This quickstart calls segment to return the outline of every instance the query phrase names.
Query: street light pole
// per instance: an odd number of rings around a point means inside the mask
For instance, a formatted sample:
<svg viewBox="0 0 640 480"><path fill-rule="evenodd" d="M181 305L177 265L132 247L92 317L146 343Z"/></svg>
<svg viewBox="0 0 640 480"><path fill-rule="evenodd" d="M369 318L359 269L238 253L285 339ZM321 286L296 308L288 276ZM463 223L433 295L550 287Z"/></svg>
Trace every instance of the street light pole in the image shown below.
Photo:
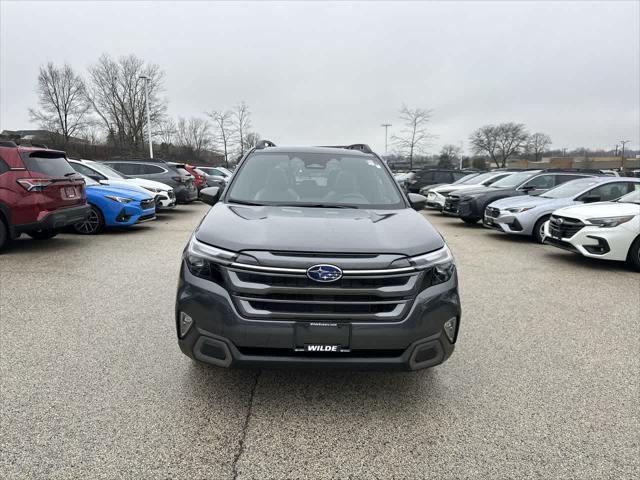
<svg viewBox="0 0 640 480"><path fill-rule="evenodd" d="M387 155L388 151L388 127L392 126L392 124L385 123L385 124L380 125L385 128L385 156Z"/></svg>
<svg viewBox="0 0 640 480"><path fill-rule="evenodd" d="M620 142L622 146L621 153L621 171L625 170L624 169L624 162L625 148L625 144L631 142L628 140L621 140Z"/></svg>
<svg viewBox="0 0 640 480"><path fill-rule="evenodd" d="M140 79L144 80L145 90L146 111L147 117L147 126L149 149L149 154L151 159L153 159L153 151L151 129L151 120L149 102L148 83L150 80L150 78L146 76L139 76Z"/></svg>

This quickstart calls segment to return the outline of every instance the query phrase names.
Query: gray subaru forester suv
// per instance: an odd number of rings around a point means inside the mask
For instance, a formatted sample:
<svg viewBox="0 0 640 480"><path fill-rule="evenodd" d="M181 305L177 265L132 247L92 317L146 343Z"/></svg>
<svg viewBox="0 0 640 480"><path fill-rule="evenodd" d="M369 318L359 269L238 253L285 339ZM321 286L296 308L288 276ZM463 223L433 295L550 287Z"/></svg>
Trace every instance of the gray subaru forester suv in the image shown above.
<svg viewBox="0 0 640 480"><path fill-rule="evenodd" d="M346 147L276 147L270 142L263 142L243 157L229 185L222 192L216 187L201 190L201 199L213 206L192 235L184 251L176 300L176 324L179 346L188 357L217 366L244 366L380 368L415 370L440 364L453 353L461 312L455 261L443 238L417 210L424 208L426 198L416 194L403 195L384 162L364 144Z"/></svg>

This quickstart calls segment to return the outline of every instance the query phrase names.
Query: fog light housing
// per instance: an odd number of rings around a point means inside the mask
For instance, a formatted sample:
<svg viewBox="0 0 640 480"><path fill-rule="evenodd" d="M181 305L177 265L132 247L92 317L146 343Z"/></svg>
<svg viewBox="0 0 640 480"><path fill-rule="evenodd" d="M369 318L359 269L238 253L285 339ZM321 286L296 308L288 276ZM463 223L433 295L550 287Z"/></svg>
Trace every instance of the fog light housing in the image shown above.
<svg viewBox="0 0 640 480"><path fill-rule="evenodd" d="M456 337L457 321L457 317L452 317L443 324L444 331L451 343L454 343Z"/></svg>
<svg viewBox="0 0 640 480"><path fill-rule="evenodd" d="M189 315L184 312L180 312L179 319L179 334L182 339L188 332L193 324L193 319Z"/></svg>

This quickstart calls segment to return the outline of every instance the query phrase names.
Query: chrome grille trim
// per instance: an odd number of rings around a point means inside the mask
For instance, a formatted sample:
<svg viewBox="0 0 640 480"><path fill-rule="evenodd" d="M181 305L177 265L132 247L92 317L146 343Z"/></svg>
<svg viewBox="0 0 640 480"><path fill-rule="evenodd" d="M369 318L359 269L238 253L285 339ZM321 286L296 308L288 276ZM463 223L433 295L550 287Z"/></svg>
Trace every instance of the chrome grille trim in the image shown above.
<svg viewBox="0 0 640 480"><path fill-rule="evenodd" d="M343 270L342 273L346 276L371 276L390 275L417 272L421 270L417 267L402 267L398 268L369 270ZM272 267L239 263L234 262L229 266L232 268L244 270L254 270L259 272L278 273L301 275L306 275L307 269L301 269L278 267Z"/></svg>

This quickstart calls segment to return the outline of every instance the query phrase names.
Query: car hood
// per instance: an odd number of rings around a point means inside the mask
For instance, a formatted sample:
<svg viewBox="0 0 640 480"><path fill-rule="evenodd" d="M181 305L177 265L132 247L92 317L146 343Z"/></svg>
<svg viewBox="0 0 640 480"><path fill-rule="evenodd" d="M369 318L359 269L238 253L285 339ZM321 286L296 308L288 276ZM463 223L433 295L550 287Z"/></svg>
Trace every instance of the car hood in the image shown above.
<svg viewBox="0 0 640 480"><path fill-rule="evenodd" d="M100 196L109 195L118 196L130 198L137 201L153 198L150 192L142 192L128 188L124 188L113 185L87 185L86 190L88 195L102 195Z"/></svg>
<svg viewBox="0 0 640 480"><path fill-rule="evenodd" d="M127 180L123 180L110 179L106 180L103 180L100 182L102 186L113 187L119 189L134 191L143 194L150 195L150 193L140 186L130 182Z"/></svg>
<svg viewBox="0 0 640 480"><path fill-rule="evenodd" d="M456 191L451 192L459 196L478 196L486 193L503 191L501 189L497 189L492 187L480 187L476 186L475 188L470 188L460 189L461 191L456 190ZM505 193L509 189L504 189Z"/></svg>
<svg viewBox="0 0 640 480"><path fill-rule="evenodd" d="M127 180L141 187L155 188L164 191L168 191L173 188L163 183L151 180L138 178L131 178Z"/></svg>
<svg viewBox="0 0 640 480"><path fill-rule="evenodd" d="M385 210L312 208L266 206L262 207L241 206L218 203L210 209L195 233L197 239L208 244L236 252L246 250L291 251L321 253L392 253L412 256L436 250L445 245L442 237L422 215L411 209Z"/></svg>
<svg viewBox="0 0 640 480"><path fill-rule="evenodd" d="M445 184L433 190L443 195L461 190L469 190L481 188L480 186L471 184L469 185L459 185Z"/></svg>
<svg viewBox="0 0 640 480"><path fill-rule="evenodd" d="M556 215L565 216L582 219L604 217L622 216L629 215L640 215L640 205L631 203L611 202L597 202L599 203L582 204L559 209L553 212Z"/></svg>
<svg viewBox="0 0 640 480"><path fill-rule="evenodd" d="M538 196L522 195L523 196L509 197L494 201L491 205L493 207L503 209L515 207L534 206L538 206L555 203L558 200L567 200L565 199L557 199L543 198ZM564 204L567 202L562 202L560 203Z"/></svg>

